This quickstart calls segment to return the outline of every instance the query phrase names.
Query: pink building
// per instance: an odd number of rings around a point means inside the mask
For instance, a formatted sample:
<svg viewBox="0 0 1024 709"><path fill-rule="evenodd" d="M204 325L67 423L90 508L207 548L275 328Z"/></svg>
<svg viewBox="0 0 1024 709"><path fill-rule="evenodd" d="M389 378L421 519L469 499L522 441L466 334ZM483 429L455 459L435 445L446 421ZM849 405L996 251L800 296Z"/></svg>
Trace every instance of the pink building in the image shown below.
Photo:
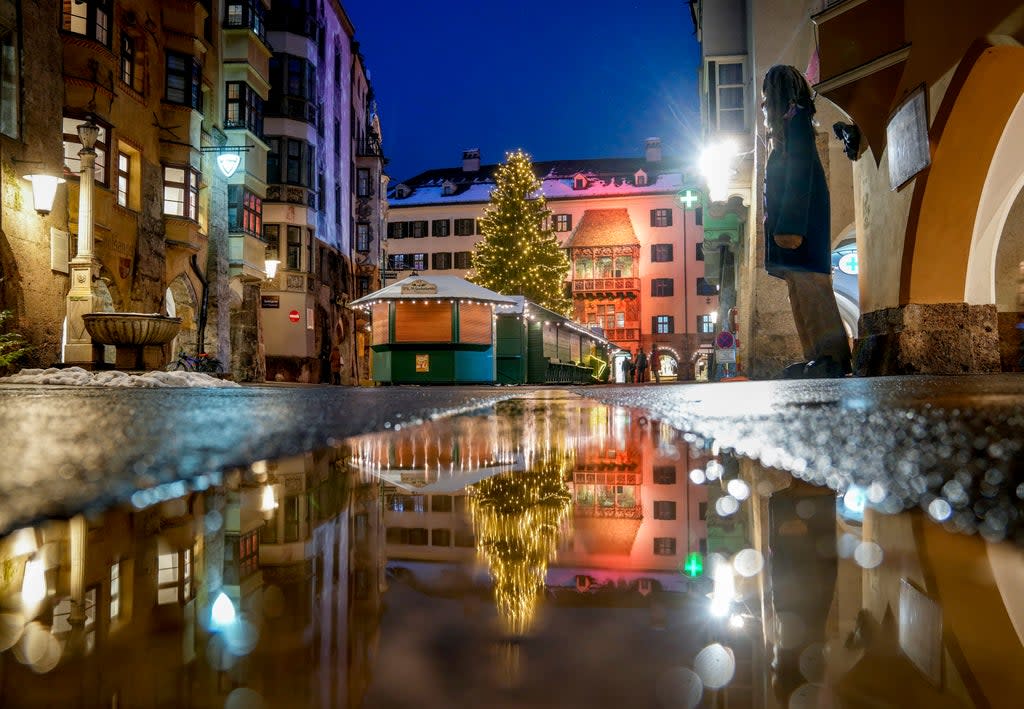
<svg viewBox="0 0 1024 709"><path fill-rule="evenodd" d="M713 336L718 290L704 280L700 209L686 209L678 194L699 181L679 165L663 160L660 139L648 139L643 157L534 162L560 243L567 250L572 266L566 288L572 293L576 321L601 328L608 339L631 353L657 345L661 374L668 379L693 379ZM388 280L426 272L464 276L470 269L474 245L481 239L478 222L489 200L496 164L481 165L479 151L467 150L460 167L432 169L395 185L389 194L389 216L385 249ZM616 362L616 375L621 376L621 362Z"/></svg>

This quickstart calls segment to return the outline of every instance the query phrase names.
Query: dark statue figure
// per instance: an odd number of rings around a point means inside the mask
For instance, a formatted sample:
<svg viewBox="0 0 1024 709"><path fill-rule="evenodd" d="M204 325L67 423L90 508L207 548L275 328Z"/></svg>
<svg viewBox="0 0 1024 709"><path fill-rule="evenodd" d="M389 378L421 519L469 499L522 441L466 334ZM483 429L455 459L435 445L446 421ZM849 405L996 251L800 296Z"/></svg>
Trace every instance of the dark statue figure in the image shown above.
<svg viewBox="0 0 1024 709"><path fill-rule="evenodd" d="M802 74L792 66L776 65L767 72L763 85L763 106L770 145L764 188L766 251L766 269L770 275L786 280L797 331L806 361L789 366L783 375L790 378L843 376L852 372L849 344L832 289L830 252L831 242L829 194L823 168L816 149L813 117L815 110L810 88Z"/></svg>

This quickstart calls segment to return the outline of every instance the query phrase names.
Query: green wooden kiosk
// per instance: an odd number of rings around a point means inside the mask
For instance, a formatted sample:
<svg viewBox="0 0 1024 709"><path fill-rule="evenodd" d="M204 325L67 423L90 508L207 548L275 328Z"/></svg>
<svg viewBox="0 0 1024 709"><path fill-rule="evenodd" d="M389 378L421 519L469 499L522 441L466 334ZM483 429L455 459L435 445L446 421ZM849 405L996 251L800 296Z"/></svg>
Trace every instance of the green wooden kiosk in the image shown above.
<svg viewBox="0 0 1024 709"><path fill-rule="evenodd" d="M497 382L505 384L580 384L604 382L609 380L612 350L618 349L600 334L520 296L511 296L516 301L513 307L503 306L497 310Z"/></svg>
<svg viewBox="0 0 1024 709"><path fill-rule="evenodd" d="M350 306L368 311L371 322L372 380L386 384L466 384L492 383L496 382L495 351L495 309L515 307L515 300L454 276L424 276L414 275L353 301Z"/></svg>

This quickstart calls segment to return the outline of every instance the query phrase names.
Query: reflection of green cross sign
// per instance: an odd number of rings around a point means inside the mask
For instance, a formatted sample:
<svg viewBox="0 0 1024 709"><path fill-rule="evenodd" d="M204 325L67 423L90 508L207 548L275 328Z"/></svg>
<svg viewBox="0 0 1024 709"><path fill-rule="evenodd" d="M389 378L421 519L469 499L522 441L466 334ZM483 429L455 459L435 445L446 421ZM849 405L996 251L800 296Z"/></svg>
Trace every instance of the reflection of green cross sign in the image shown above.
<svg viewBox="0 0 1024 709"><path fill-rule="evenodd" d="M683 567L683 571L685 575L693 578L701 576L703 573L703 562L701 554L698 552L692 552L688 554Z"/></svg>
<svg viewBox="0 0 1024 709"><path fill-rule="evenodd" d="M694 209L700 203L700 194L698 191L691 188L687 188L678 194L679 200L685 209L690 210Z"/></svg>

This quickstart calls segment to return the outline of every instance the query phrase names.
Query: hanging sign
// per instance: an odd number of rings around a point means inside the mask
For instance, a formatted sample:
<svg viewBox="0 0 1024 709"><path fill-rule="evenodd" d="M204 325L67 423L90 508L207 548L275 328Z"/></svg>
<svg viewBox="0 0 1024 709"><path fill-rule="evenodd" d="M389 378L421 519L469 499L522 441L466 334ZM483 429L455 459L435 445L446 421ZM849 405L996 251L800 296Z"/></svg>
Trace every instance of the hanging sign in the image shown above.
<svg viewBox="0 0 1024 709"><path fill-rule="evenodd" d="M425 373L429 372L429 354L417 354L415 357L415 371L419 373Z"/></svg>
<svg viewBox="0 0 1024 709"><path fill-rule="evenodd" d="M422 295L436 295L438 291L437 285L424 280L420 279L401 285L401 294Z"/></svg>

